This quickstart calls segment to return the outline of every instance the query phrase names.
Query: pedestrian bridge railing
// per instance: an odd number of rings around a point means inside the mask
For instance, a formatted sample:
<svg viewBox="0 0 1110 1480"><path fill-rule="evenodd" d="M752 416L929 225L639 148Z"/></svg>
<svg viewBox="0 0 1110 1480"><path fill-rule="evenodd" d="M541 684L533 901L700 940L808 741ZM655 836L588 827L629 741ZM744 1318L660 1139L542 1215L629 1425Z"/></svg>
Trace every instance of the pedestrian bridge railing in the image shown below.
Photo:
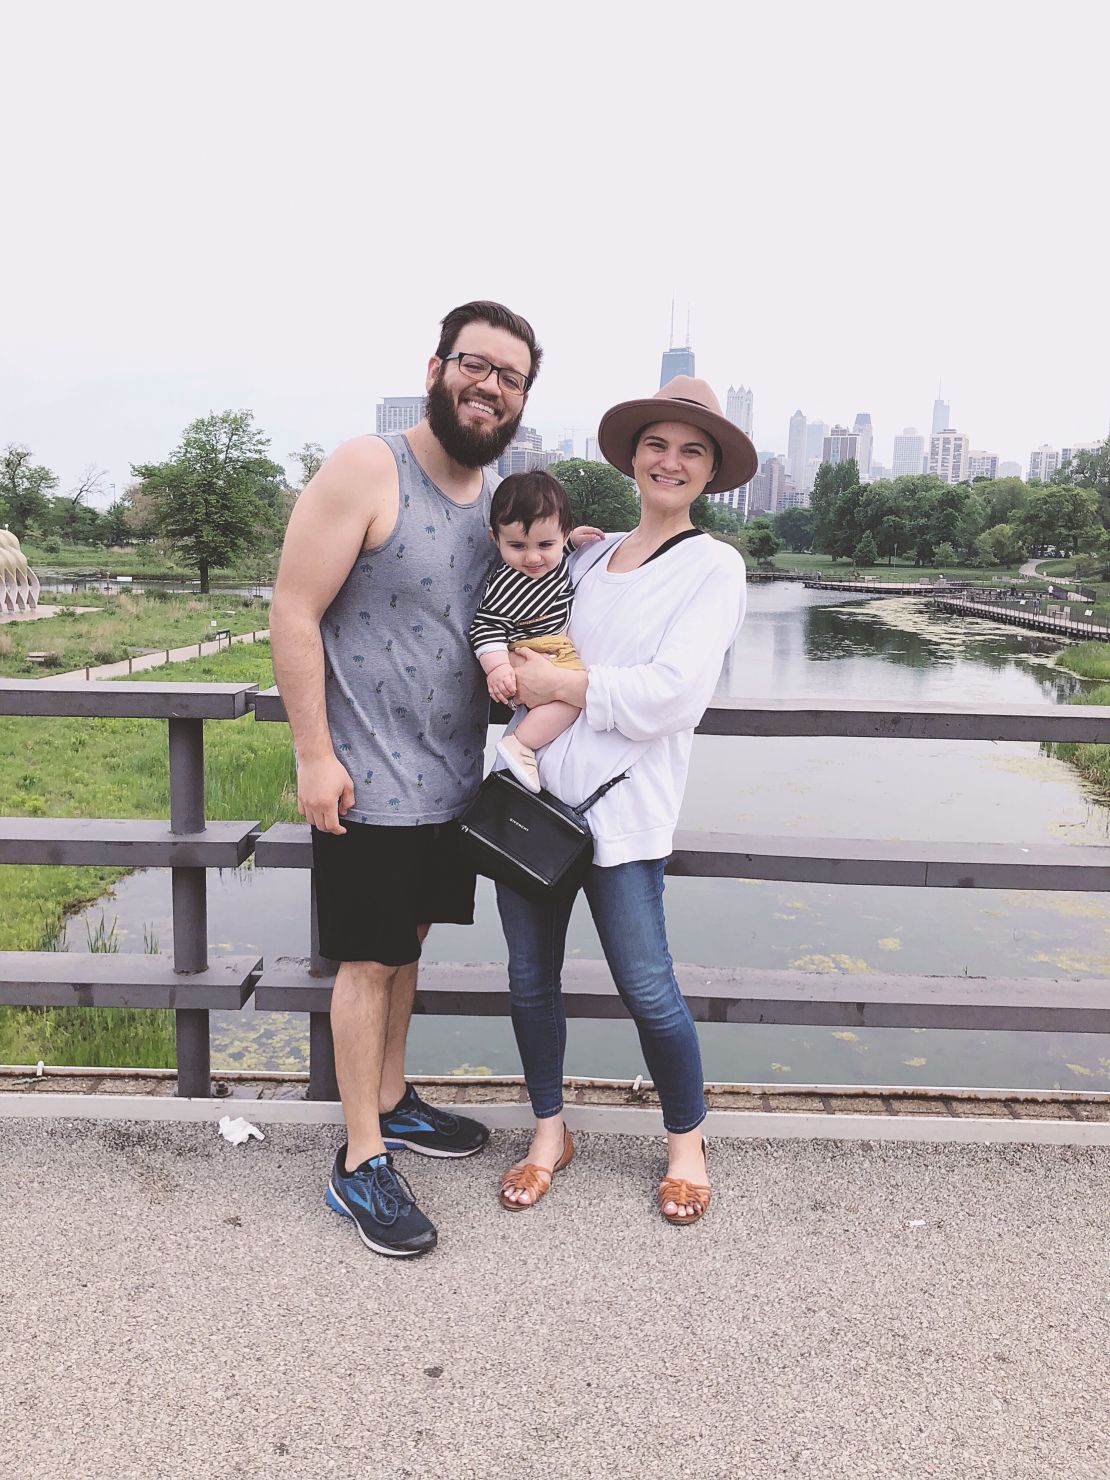
<svg viewBox="0 0 1110 1480"><path fill-rule="evenodd" d="M212 1008L241 1008L252 996L258 1009L310 1013L310 1097L336 1097L328 1011L335 966L319 954L312 899L309 957L268 959L212 951L208 941L206 870L237 865L253 854L257 867L311 868L311 837L305 824L278 823L262 832L257 820L213 821L204 816L204 721L285 722L279 694L245 683L101 683L0 680L0 714L28 717L157 718L167 722L170 792L168 820L0 817L0 864L104 864L171 869L173 911L173 955L0 952L0 1004L172 1008L176 1014L179 1094L207 1097L211 1087L208 1014ZM825 973L681 965L675 968L696 1020L704 1022L991 1029L1110 1033L1110 979L1062 980ZM679 831L667 869L670 875L905 887L1110 891L1110 847L851 840ZM791 699L720 699L707 711L697 732L708 735L1018 742L1038 741L1110 743L1110 709L1094 706L853 703ZM487 1016L509 1012L504 967L499 963L430 963L422 968L416 1011ZM624 1014L603 962L578 961L563 971L568 1010L571 1016L609 1018Z"/></svg>

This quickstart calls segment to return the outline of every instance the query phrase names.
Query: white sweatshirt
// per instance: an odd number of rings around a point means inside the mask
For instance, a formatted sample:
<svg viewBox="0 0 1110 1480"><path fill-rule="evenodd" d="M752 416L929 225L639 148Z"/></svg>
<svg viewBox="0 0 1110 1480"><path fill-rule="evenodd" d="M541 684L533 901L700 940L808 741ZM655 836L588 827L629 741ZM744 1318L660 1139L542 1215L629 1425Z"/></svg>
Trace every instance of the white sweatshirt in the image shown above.
<svg viewBox="0 0 1110 1480"><path fill-rule="evenodd" d="M577 586L569 634L588 672L586 707L575 723L537 754L542 785L565 802L578 805L605 781L631 767L629 777L613 788L586 814L595 838L595 862L602 866L666 857L670 852L687 776L693 733L716 688L725 655L742 624L745 608L745 565L738 551L708 535L683 541L658 558L626 574L607 570L609 556L625 535L606 535L607 554L599 555L599 542L587 544L571 558L571 575L577 580L576 566L587 570Z"/></svg>

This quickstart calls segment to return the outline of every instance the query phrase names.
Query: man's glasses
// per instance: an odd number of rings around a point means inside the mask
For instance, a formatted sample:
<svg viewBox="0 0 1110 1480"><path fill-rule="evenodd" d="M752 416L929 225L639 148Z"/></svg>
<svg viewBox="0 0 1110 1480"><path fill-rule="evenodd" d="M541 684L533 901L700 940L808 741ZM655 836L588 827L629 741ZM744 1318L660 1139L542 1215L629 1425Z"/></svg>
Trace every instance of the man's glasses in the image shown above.
<svg viewBox="0 0 1110 1480"><path fill-rule="evenodd" d="M479 382L487 378L491 372L496 372L498 383L501 389L517 395L523 395L529 387L529 377L514 369L496 365L482 357L466 353L456 352L443 357L441 364L445 364L453 360L457 360L461 372L469 379Z"/></svg>

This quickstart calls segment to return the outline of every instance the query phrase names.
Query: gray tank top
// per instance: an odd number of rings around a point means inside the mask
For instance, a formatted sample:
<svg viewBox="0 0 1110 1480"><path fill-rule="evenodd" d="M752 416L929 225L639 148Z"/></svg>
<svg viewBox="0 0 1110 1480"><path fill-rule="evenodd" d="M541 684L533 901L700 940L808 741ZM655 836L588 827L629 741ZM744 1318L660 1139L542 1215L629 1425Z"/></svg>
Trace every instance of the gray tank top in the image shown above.
<svg viewBox="0 0 1110 1480"><path fill-rule="evenodd" d="M399 489L398 522L388 539L376 549L363 551L321 621L327 714L334 749L354 781L355 803L344 816L357 823L411 826L444 822L459 815L481 781L489 702L485 677L470 648L467 634L497 550L488 534L491 497L498 480L486 471L478 499L462 506L447 498L423 472L403 434L384 436L397 462Z"/></svg>

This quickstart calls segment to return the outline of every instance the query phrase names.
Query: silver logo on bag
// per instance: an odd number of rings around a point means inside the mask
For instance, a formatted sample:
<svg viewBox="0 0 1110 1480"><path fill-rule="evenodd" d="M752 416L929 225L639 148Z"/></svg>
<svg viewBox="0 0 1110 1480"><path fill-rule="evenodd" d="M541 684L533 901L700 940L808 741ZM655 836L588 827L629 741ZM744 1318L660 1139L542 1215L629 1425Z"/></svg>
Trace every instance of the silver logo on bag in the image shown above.
<svg viewBox="0 0 1110 1480"><path fill-rule="evenodd" d="M525 832L529 832L531 830L515 818L511 817L508 819L511 824L516 826Z"/></svg>

